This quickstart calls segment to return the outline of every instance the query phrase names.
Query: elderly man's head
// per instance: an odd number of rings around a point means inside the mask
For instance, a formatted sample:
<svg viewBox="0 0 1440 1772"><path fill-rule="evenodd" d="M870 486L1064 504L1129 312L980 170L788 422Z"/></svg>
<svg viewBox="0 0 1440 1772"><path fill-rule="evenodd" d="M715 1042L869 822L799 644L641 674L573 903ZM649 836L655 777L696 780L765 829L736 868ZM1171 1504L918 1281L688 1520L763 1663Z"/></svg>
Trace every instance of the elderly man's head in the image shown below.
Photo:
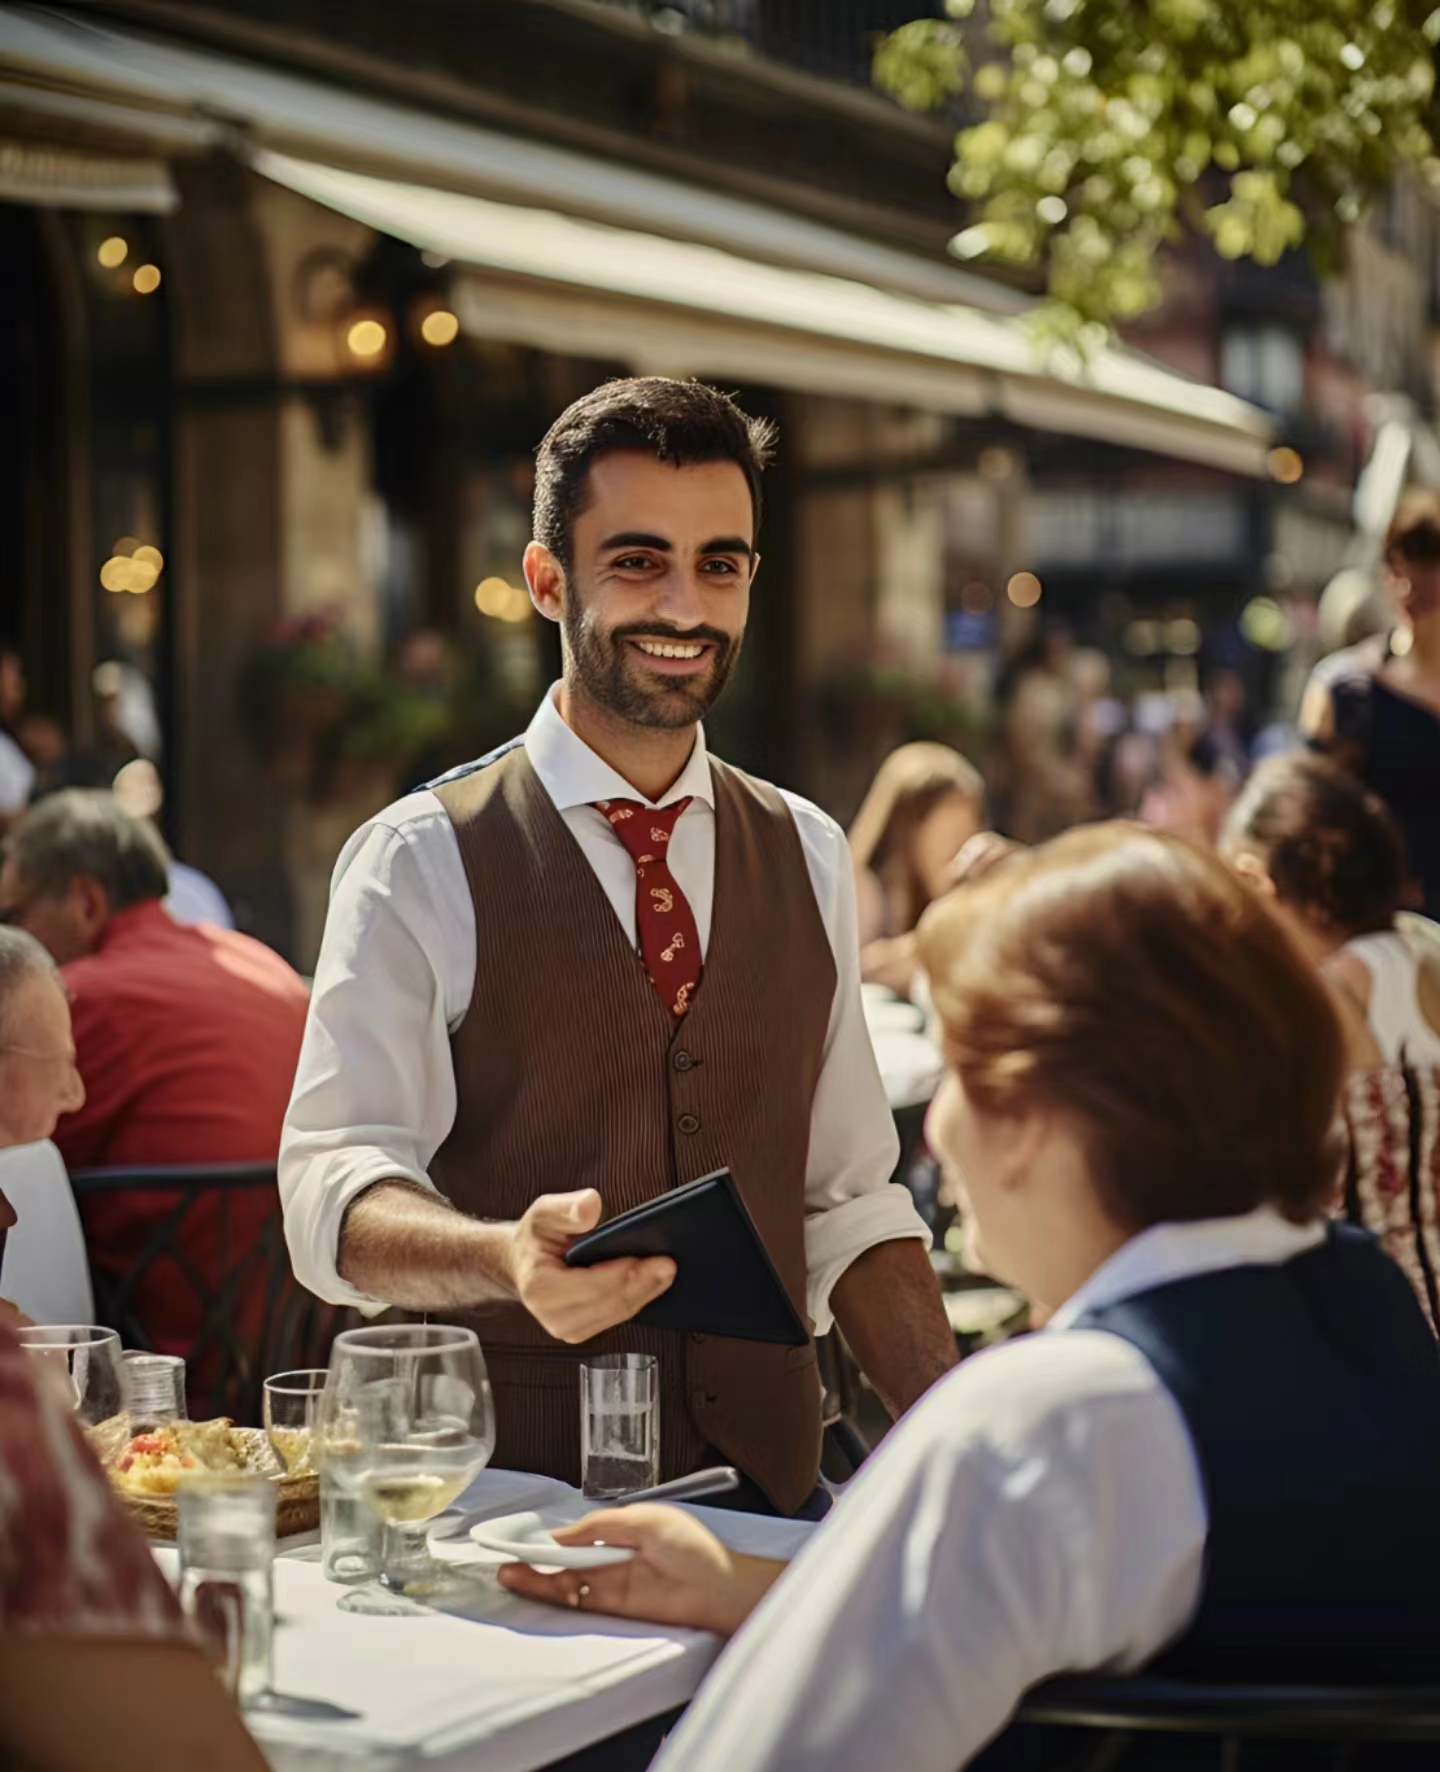
<svg viewBox="0 0 1440 1772"><path fill-rule="evenodd" d="M168 891L168 854L150 822L127 815L108 792L69 789L41 801L10 831L0 869L0 923L23 929L38 939L61 965L96 951L115 913L142 902L163 899Z"/></svg>
<svg viewBox="0 0 1440 1772"><path fill-rule="evenodd" d="M80 1109L86 1095L76 1066L68 1000L55 963L40 942L19 929L0 927L0 1149L50 1137L61 1114Z"/></svg>

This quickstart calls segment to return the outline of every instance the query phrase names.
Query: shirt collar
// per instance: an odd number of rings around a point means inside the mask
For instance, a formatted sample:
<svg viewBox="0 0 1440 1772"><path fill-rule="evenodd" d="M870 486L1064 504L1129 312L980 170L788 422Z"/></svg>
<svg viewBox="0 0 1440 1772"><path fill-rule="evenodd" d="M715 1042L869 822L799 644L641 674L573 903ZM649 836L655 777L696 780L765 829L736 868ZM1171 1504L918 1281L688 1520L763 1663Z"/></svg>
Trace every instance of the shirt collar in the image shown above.
<svg viewBox="0 0 1440 1772"><path fill-rule="evenodd" d="M531 764L558 811L603 800L624 799L649 803L565 723L556 706L557 683L546 693L526 732L524 743ZM714 792L703 728L697 726L692 752L679 777L655 805L666 806L688 797L714 807Z"/></svg>
<svg viewBox="0 0 1440 1772"><path fill-rule="evenodd" d="M104 930L97 952L156 928L170 930L178 927L160 899L147 899L113 912Z"/></svg>
<svg viewBox="0 0 1440 1772"><path fill-rule="evenodd" d="M1236 1266L1278 1265L1324 1242L1327 1231L1324 1219L1297 1226L1268 1205L1242 1215L1208 1220L1161 1223L1139 1233L1108 1258L1050 1319L1046 1329L1067 1329L1083 1314L1173 1281Z"/></svg>

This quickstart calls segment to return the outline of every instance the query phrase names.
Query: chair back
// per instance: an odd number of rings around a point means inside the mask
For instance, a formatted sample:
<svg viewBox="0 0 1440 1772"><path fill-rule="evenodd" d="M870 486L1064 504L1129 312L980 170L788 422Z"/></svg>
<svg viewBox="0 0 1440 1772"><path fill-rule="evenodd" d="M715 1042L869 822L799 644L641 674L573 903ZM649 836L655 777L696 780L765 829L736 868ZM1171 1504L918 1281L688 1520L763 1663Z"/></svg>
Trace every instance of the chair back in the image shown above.
<svg viewBox="0 0 1440 1772"><path fill-rule="evenodd" d="M1225 1769L1237 1766L1241 1743L1310 1743L1304 1764L1348 1769L1389 1765L1388 1752L1404 1744L1440 1741L1440 1688L1286 1686L1207 1684L1142 1675L1128 1678L1066 1677L1047 1682L1026 1695L1015 1717L1024 1734L1036 1728L1080 1741L1087 1730L1095 1739L1094 1755L1064 1762L1082 1767L1123 1765L1136 1771L1172 1764L1177 1737L1213 1743L1213 1763L1185 1757L1185 1766L1210 1763ZM1434 1763L1431 1750L1425 1750L1425 1764ZM1266 1758L1265 1766L1290 1764Z"/></svg>
<svg viewBox="0 0 1440 1772"><path fill-rule="evenodd" d="M125 1347L177 1354L185 1359L191 1413L198 1419L223 1414L243 1423L259 1424L264 1377L280 1370L327 1364L330 1342L351 1314L324 1303L299 1285L290 1266L274 1164L97 1169L76 1171L71 1177L85 1230L98 1323L116 1329Z"/></svg>

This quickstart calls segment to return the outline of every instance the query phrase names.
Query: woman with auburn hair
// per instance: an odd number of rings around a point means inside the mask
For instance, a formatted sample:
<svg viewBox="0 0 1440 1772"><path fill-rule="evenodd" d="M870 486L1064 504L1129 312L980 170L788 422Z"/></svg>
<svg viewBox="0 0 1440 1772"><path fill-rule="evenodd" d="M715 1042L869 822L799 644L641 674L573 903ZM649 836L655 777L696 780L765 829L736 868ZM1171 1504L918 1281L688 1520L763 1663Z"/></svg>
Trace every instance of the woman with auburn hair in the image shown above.
<svg viewBox="0 0 1440 1772"><path fill-rule="evenodd" d="M1263 892L1331 988L1347 1034L1350 1061L1341 1104L1348 1146L1341 1199L1346 1217L1376 1233L1410 1279L1433 1326L1440 1328L1440 962L1440 928L1400 912L1407 875L1403 836L1385 803L1346 772L1319 758L1297 755L1275 758L1257 769L1231 812L1221 851L1241 875Z"/></svg>
<svg viewBox="0 0 1440 1772"><path fill-rule="evenodd" d="M894 750L882 764L847 834L856 876L862 979L909 996L916 969L914 932L926 908L950 887L950 866L965 843L981 829L985 788L980 772L957 751L935 742L914 742Z"/></svg>
<svg viewBox="0 0 1440 1772"><path fill-rule="evenodd" d="M661 1508L606 1511L561 1536L636 1547L632 1562L582 1574L502 1570L508 1588L571 1605L739 1632L656 1765L660 1772L955 1771L1002 1729L1027 1689L1064 1670L1153 1668L1175 1676L1267 1682L1434 1681L1440 1672L1432 1609L1440 1573L1440 1352L1402 1275L1367 1235L1323 1217L1334 1162L1330 1131L1345 1057L1340 1027L1322 983L1262 901L1219 861L1161 833L1117 823L1083 828L1002 862L979 883L934 905L920 929L920 955L945 1030L949 1070L931 1116L931 1142L958 1171L986 1267L1052 1313L1046 1330L983 1352L940 1381L893 1430L789 1568L729 1553L691 1517Z"/></svg>

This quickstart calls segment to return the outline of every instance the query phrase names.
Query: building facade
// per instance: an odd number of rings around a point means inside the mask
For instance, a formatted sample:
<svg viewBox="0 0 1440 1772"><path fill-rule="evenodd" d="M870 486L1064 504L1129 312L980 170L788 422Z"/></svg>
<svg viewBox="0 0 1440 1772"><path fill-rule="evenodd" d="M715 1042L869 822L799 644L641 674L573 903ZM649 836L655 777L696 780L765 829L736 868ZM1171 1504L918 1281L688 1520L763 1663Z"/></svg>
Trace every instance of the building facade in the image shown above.
<svg viewBox="0 0 1440 1772"><path fill-rule="evenodd" d="M943 250L959 219L945 188L950 129L905 115L862 84L871 41L910 7L733 0L669 7L530 0L347 7L342 32L322 0L116 0L44 11L0 6L0 298L7 320L6 609L41 711L54 715L99 775L137 750L160 763L176 848L222 881L244 922L306 965L318 946L329 868L347 831L405 784L516 731L559 664L556 637L519 594L535 445L559 409L603 377L646 370L713 377L781 426L751 635L736 685L714 721L716 748L848 814L886 746L923 730L976 748L995 671L1053 609L1084 637L1118 649L1148 623L1222 625L1302 554L1317 585L1348 534L1348 484L1367 442L1362 408L1337 469L1277 487L1271 450L1294 429L1284 347L1236 344L1228 306L1184 285L1136 354L1116 351L1079 373L1036 361L1020 323L1027 292L958 268ZM1392 374L1318 345L1344 322L1316 299L1303 346L1305 398L1313 406ZM1132 652L1160 680L1196 664Z"/></svg>

